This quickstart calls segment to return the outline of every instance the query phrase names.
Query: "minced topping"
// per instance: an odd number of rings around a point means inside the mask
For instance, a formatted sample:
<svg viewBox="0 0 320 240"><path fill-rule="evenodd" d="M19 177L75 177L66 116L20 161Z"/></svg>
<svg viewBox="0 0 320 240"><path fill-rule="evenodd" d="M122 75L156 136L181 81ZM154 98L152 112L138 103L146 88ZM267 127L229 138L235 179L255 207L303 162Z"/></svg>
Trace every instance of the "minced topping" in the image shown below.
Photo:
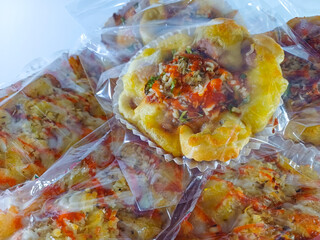
<svg viewBox="0 0 320 240"><path fill-rule="evenodd" d="M291 54L286 53L286 57L284 61L281 65L282 70L285 77L290 83L286 92L283 97L286 99L291 99L290 104L294 107L302 107L306 105L314 102L320 99L320 86L319 77L320 70L318 66L312 62L300 58Z"/></svg>
<svg viewBox="0 0 320 240"><path fill-rule="evenodd" d="M319 180L317 176L312 180L313 173L309 174L308 165L302 166L298 169L295 169L290 166L288 160L279 156L269 156L262 161L253 159L246 163L240 164L236 163L229 165L223 173L218 171L214 172L209 178L197 203L194 210L183 224L177 239L196 239L308 239L312 239L320 234L319 196L319 189L318 191Z"/></svg>
<svg viewBox="0 0 320 240"><path fill-rule="evenodd" d="M320 31L320 27L318 24L308 20L309 19L302 19L292 28L295 34L296 34L301 38L311 47L316 51L319 53L320 49L320 41L319 37Z"/></svg>
<svg viewBox="0 0 320 240"><path fill-rule="evenodd" d="M159 102L163 103L167 106L174 123L178 125L195 120L199 121L199 118L207 118L212 119L217 117L220 112L228 110L235 113L240 113L239 105L244 102L248 101L249 95L245 82L247 76L243 73L232 74L225 69L220 67L218 63L203 53L195 49L187 48L185 52L173 53L173 60L167 63L159 63L159 71L157 75L151 77L145 86L145 93L149 102Z"/></svg>

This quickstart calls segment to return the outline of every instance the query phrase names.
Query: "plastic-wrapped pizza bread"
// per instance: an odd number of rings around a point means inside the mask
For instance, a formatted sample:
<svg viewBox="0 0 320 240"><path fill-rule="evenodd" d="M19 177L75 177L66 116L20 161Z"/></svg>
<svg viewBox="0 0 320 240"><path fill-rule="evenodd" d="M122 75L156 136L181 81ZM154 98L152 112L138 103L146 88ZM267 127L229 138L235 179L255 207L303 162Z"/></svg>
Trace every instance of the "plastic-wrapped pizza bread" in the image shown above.
<svg viewBox="0 0 320 240"><path fill-rule="evenodd" d="M177 239L312 239L320 235L319 194L320 194L318 173L310 169L310 166L302 166L295 169L290 166L288 159L278 156L270 156L262 161L253 159L244 164L236 164L231 166L224 172L215 172L210 175L203 189L203 191L192 213L182 223Z"/></svg>
<svg viewBox="0 0 320 240"><path fill-rule="evenodd" d="M272 37L284 47L289 49L285 53L285 59L281 65L284 77L289 81L289 87L284 96L284 100L290 121L285 131L285 136L296 141L302 141L314 144L320 146L320 84L319 80L320 68L320 46L319 48L320 39L319 35L320 29L320 16L313 16L315 17L294 18L287 23L294 35L290 35L281 28L276 29L269 33ZM300 52L288 52L292 49L300 49Z"/></svg>
<svg viewBox="0 0 320 240"><path fill-rule="evenodd" d="M2 233L0 230L0 237L7 237L11 235L11 239L128 239L152 239L158 235L166 226L169 222L171 213L175 207L162 208L145 211L140 211L135 203L135 199L110 149L120 140L123 132L120 127L111 134L106 134L103 138L98 140L92 152L77 165L60 179L46 187L28 202L26 207L20 206L20 211L13 207L5 213L0 213L1 227L7 221L7 227Z"/></svg>
<svg viewBox="0 0 320 240"><path fill-rule="evenodd" d="M87 176L81 173L82 169L94 171L91 165L89 168L86 164L82 164L82 168L72 172L78 181L82 178L83 182L77 182L71 178L65 179L66 183L59 183L63 185L55 185L47 190L44 197L46 201L42 208L30 213L32 217L36 217L38 221L30 221L29 225L21 229L15 235L12 239L45 239L49 238L58 239L128 239L151 239L157 235L162 229L168 220L168 216L165 209L159 209L140 213L134 203L134 199L126 182L115 161L102 171L97 173L102 176ZM34 203L39 207L39 202ZM73 189L68 191L69 186ZM103 174L107 178L102 178Z"/></svg>
<svg viewBox="0 0 320 240"><path fill-rule="evenodd" d="M185 166L180 166L172 162L166 162L163 157L155 153L155 150L149 147L146 142L136 141L123 144L118 150L117 158L121 169L126 178L134 196L140 209L145 210L175 205L179 203L179 201L183 195L185 190L190 182L190 174Z"/></svg>
<svg viewBox="0 0 320 240"><path fill-rule="evenodd" d="M3 190L42 174L71 146L106 121L107 117L94 96L87 78L77 57L75 56L69 58L64 55L49 66L30 83L0 103L0 190Z"/></svg>
<svg viewBox="0 0 320 240"><path fill-rule="evenodd" d="M238 25L231 19L216 19L203 26L198 27L193 33L176 32L154 41L135 57L130 62L117 89L120 95L116 100L115 106L126 120L133 124L166 151L177 157L185 156L198 161L204 161L217 160L226 161L236 157L252 135L263 130L272 116L279 104L281 95L287 87L287 82L282 76L280 65L284 57L281 47L270 38L264 35L257 35L251 36L244 27Z"/></svg>
<svg viewBox="0 0 320 240"><path fill-rule="evenodd" d="M220 17L233 18L237 18L237 11L232 9L224 0L180 0L172 2L163 2L156 0L150 0L136 1L132 0L117 13L105 23L105 28L110 28L110 32L108 29L104 29L102 36L102 41L107 45L109 50L117 49L116 55L121 59L126 61L138 50L144 45L155 39L157 37L169 31L192 24L207 22L214 18ZM114 28L116 25L118 28Z"/></svg>
<svg viewBox="0 0 320 240"><path fill-rule="evenodd" d="M142 40L145 45L154 39L154 36L158 36L164 33L164 24L171 25L171 30L176 26L185 26L189 24L193 24L201 22L206 22L212 19L222 17L229 18L233 18L237 15L237 11L232 9L225 0L185 0L175 1L174 3L164 4L157 5L159 1L157 0L148 0L151 7L143 11L141 15L139 32Z"/></svg>

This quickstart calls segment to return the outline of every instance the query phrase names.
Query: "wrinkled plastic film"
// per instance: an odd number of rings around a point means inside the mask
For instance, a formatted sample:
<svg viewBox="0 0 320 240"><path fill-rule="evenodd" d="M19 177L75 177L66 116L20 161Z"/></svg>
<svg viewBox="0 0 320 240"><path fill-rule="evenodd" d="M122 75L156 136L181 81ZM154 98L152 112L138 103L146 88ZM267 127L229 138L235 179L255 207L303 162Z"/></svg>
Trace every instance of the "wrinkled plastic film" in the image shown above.
<svg viewBox="0 0 320 240"><path fill-rule="evenodd" d="M100 29L105 25L106 19L110 18L113 13L115 13L125 6L129 1L119 1L115 0L107 1L95 0L90 2L86 1L71 1L66 7L70 14L89 32Z"/></svg>
<svg viewBox="0 0 320 240"><path fill-rule="evenodd" d="M186 213L179 232L176 239L193 238L197 239L208 238L230 239L247 238L268 238L285 237L294 238L303 237L310 240L320 235L317 195L319 191L318 181L319 177L319 166L311 165L309 159L311 153L306 149L304 158L305 162L301 162L302 156L296 156L303 152L293 145L290 153L282 150L291 148L278 140L272 144L263 144L259 150L255 150L247 157L242 157L239 162L232 161L229 166L224 169L206 172L206 180L202 186L202 192L191 214ZM300 162L296 163L299 158Z"/></svg>
<svg viewBox="0 0 320 240"><path fill-rule="evenodd" d="M116 119L101 122L92 133L86 132L84 139L64 151L47 171L34 181L29 181L1 193L0 222L7 222L4 234L10 235L16 231L12 239L29 238L34 239L47 237L62 238L69 237L79 239L84 238L153 239L217 238L221 239L266 237L271 238L302 238L311 239L319 235L318 194L319 152L302 137L305 129L318 125L317 104L304 106L300 109L288 107L288 91L283 97L284 105L277 109L265 130L252 136L237 158L223 163L218 161L200 164L184 157L173 162L173 157L140 132L131 122L122 121L134 134L118 123ZM112 103L117 95L115 87L122 79L124 72L132 71L136 67L133 63L137 58L136 52L144 54L142 48L152 46L152 41L159 36L165 34L161 41L179 32L192 35L195 27L208 26L209 19L221 16L234 18L246 26L250 33L267 33L283 47L287 58L289 54L303 59L303 66L311 66L317 69L317 53L300 32L285 25L286 20L304 13L284 0L279 0L278 4L284 8L273 8L261 1L200 1L205 2L219 2L227 8L214 12L215 6L199 12L198 1L131 1L127 4L123 1L95 1L88 3L77 1L79 8L76 14L93 29L100 29L94 38L82 36L86 47L77 53L83 67L81 71L77 62L59 61L60 66L47 72L65 84L59 87L67 92L81 92L80 88L72 83L74 75L83 76L88 84L78 83L84 89L93 89L99 102L106 113L113 109ZM147 76L150 66L159 55L145 52L149 56L136 62L140 66L139 75ZM20 146L30 147L23 142L13 140L15 154L24 154ZM297 72L286 71L282 63L284 77L296 80ZM114 12L117 7L122 8L110 18L104 14L108 8ZM14 96L8 97L5 102L20 96L20 91ZM185 49L186 53L194 51L193 47ZM168 55L172 54L172 48L168 47ZM28 97L30 89L22 94ZM317 132L310 135L316 138ZM283 138L290 138L296 142L290 141ZM0 237L3 232L0 225ZM154 47L160 43L159 38ZM17 109L19 117L23 116ZM121 65L129 61L129 65Z"/></svg>
<svg viewBox="0 0 320 240"><path fill-rule="evenodd" d="M63 53L63 55L35 76L25 84L22 84L16 92L9 97L2 100L0 109L1 113L1 151L3 162L1 169L1 188L2 190L41 175L70 147L105 122L108 116L102 109L93 94L89 82L84 73L77 56L69 56Z"/></svg>
<svg viewBox="0 0 320 240"><path fill-rule="evenodd" d="M34 198L38 197L39 193L46 187L56 182L67 174L75 167L81 162L81 160L91 153L98 146L104 141L106 137L111 135L111 130L117 123L111 119L102 125L93 132L85 137L68 149L69 150L42 175L32 181L28 181L15 187L8 189L1 193L1 209L3 210L8 208L5 205L6 198L12 198L10 199L16 203L14 205L20 206L21 208L25 208L29 203ZM120 131L121 128L118 127L118 130L112 131L118 134L117 138L113 137L115 142L121 142L123 135Z"/></svg>
<svg viewBox="0 0 320 240"><path fill-rule="evenodd" d="M272 37L282 46L285 51L285 58L281 65L284 77L288 79L289 83L289 87L283 97L284 103L284 111L286 111L288 121L287 125L282 123L282 129L283 133L286 138L295 142L302 142L310 146L319 146L319 139L318 135L319 125L319 98L318 87L319 83L318 76L319 71L318 67L319 57L319 50L316 45L317 39L317 33L319 26L318 17L296 18L292 18L295 16L302 16L299 10L296 12L292 10L292 6L286 1L281 2L285 7L286 11L286 18L291 20L288 23L278 27L267 34Z"/></svg>
<svg viewBox="0 0 320 240"><path fill-rule="evenodd" d="M166 162L164 158L158 155L155 150L151 149L146 143L139 141L134 142L128 142L124 144L116 151L119 165L128 182L129 185L134 195L138 205L141 210L145 210L175 205L179 202L183 194L191 179L190 176L191 174L185 166L179 166L172 162Z"/></svg>
<svg viewBox="0 0 320 240"><path fill-rule="evenodd" d="M182 41L189 41L189 35L192 43L195 29L191 28L187 30L170 33L154 41L139 51L135 57L127 64L122 73L121 80L117 82L114 98L114 110L117 116L129 129L133 129L133 132L139 136L143 140L148 142L150 146L156 147L159 154L162 151L153 143L148 138L148 137L138 132L142 129L138 127L130 121L123 120L118 108L122 104L122 110L126 109L124 102L119 104L119 101L124 101L123 94L126 90L126 86L130 87L131 81L134 81L134 76L138 76L140 82L141 80L146 78L151 79L152 71L154 75L158 70L156 62L159 57L161 57L161 48L168 50L165 51L171 52L175 50L175 48L179 49L180 46L176 46L174 40L176 38ZM272 133L274 123L272 120L270 126L256 136L256 138L261 138L262 142L268 139L266 138L274 133ZM215 167L216 163L203 162L199 164L190 163L188 166L192 168L199 167L203 171L209 167ZM143 57L143 54L148 54L149 49L151 51L156 48L155 52ZM178 164L182 164L182 160L174 159ZM172 160L173 156L164 155L168 157L167 160ZM135 88L133 84L133 91L137 91L140 87ZM249 148L245 153L251 152ZM215 24L220 24L219 19ZM154 111L152 107L148 111ZM157 46L162 46L164 47L157 48ZM136 111L141 108L139 106ZM280 110L278 114L282 114ZM200 116L201 112L199 112Z"/></svg>
<svg viewBox="0 0 320 240"><path fill-rule="evenodd" d="M238 18L237 11L233 11L226 1L213 0L211 1L164 1L159 3L151 1L142 1L138 3L131 2L123 7L118 13L113 15L106 23L101 35L102 42L108 47L117 51L116 55L123 61L127 61L132 56L142 47L147 44L152 40L166 33L189 26L208 22L211 18L222 17Z"/></svg>
<svg viewBox="0 0 320 240"><path fill-rule="evenodd" d="M22 237L42 238L46 236L57 237L73 237L78 238L90 235L96 238L101 238L133 239L137 238L148 239L155 237L162 231L166 230L171 221L173 212L180 199L171 199L170 205L166 202L167 208L159 205L146 211L141 211L136 204L136 198L130 189L126 179L131 175L123 174L118 164L121 157L117 161L112 154L124 140L124 129L112 119L105 124L75 146L54 165L52 169L58 170L61 165L65 172L57 171L42 175L39 179L24 186L15 192L15 196L23 199L17 199L7 211L1 212L0 216L13 217L9 220L18 222L16 232L11 239L18 239ZM177 192L175 179L164 179L172 184L169 191ZM148 170L156 176L164 173L154 166ZM158 200L162 200L159 195L168 196L164 189L158 189L156 187ZM198 176L198 180L193 183L193 191L197 192L198 181L203 178ZM147 200L148 194L144 192L140 196ZM28 200L24 198L22 194L31 194ZM132 148L137 148L136 143L132 142ZM126 145L130 144L127 136ZM158 183L150 181L150 185ZM156 155L150 152L149 156ZM142 164L149 164L147 161ZM163 164L158 161L158 165ZM187 188L187 183L183 186ZM151 192L151 187L147 186ZM184 188L179 191L184 192ZM187 198L183 202L191 199ZM13 230L8 228L8 232ZM161 156L153 156L158 158Z"/></svg>
<svg viewBox="0 0 320 240"><path fill-rule="evenodd" d="M276 13L275 10L269 7L262 1L257 3L253 3L249 1L245 2L237 3L231 3L232 6L236 6L239 11L239 16L247 16L242 18L250 32L258 33L273 29L280 26L282 32L283 31L296 41L296 36L288 28L284 26L284 19L287 19L291 13L286 15L282 13L287 8L276 8L281 14ZM299 137L305 128L315 125L319 118L317 118L317 111L314 107L312 111L301 111L292 118L297 120L292 121L289 123L288 134L297 141L301 140L305 141ZM149 10L160 8L156 4L153 8L151 4L147 9L138 10L128 21L122 21L119 28L128 29L129 31L131 23L135 21L141 20L138 16ZM299 56L306 58L309 54L309 52L303 48L303 44L296 47L294 46L284 47L285 51L293 52ZM279 126L283 126L280 128L286 128L288 121L286 109L282 108L283 112L278 115L275 120L280 119ZM128 8L124 7L119 15L125 18L125 9L131 12L129 6ZM307 124L302 122L306 119L311 119ZM130 28L136 32L137 26ZM108 30L107 28L105 35L108 36ZM249 20L255 17L255 21ZM149 24L152 26L152 20ZM180 26L181 29L186 26ZM285 5L282 1L280 4ZM178 2L174 2L175 5ZM249 11L252 14L248 14ZM255 16L259 14L259 17ZM114 26L112 31L114 32ZM293 124L297 122L299 124ZM136 39L135 35L134 39Z"/></svg>
<svg viewBox="0 0 320 240"><path fill-rule="evenodd" d="M88 48L79 56L89 77L93 82L94 87L103 69L106 70L118 63L123 63L127 61L152 38L159 36L167 32L175 30L187 25L207 22L212 17L224 16L237 17L237 11L233 11L227 3L221 0L213 0L203 3L200 1L191 2L185 1L165 1L157 4L144 0L146 1L130 1L129 3L123 2L112 2L96 1L88 3L84 3L81 1L75 1L71 3L69 9L72 8L71 14L85 26L87 23L95 25L87 32L88 37L83 34L81 42ZM83 17L87 15L90 19L94 10L97 16L104 16L105 24L101 24L101 20L96 20L95 24ZM106 14L113 6L116 7L122 6L120 10L108 19ZM214 7L206 8L212 3ZM101 30L90 31L97 28ZM168 19L163 19L166 15ZM82 16L80 20L78 16ZM155 30L156 26L158 30Z"/></svg>

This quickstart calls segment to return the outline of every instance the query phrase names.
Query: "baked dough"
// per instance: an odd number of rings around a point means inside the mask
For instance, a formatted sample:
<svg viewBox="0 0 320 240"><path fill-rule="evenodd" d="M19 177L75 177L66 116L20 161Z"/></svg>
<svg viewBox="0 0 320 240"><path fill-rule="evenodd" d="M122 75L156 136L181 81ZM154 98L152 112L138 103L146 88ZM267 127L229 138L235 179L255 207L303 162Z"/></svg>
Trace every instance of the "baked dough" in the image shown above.
<svg viewBox="0 0 320 240"><path fill-rule="evenodd" d="M283 46L294 48L298 42L303 47L303 51L307 54L308 58L303 58L285 51L285 59L281 65L284 77L288 80L290 84L283 98L290 121L285 130L285 136L295 141L301 141L320 146L320 112L319 108L320 100L320 85L319 81L320 67L319 55L320 51L320 40L319 36L320 26L320 15L311 17L293 18L287 23L297 38L294 39L280 28L268 33L272 37Z"/></svg>
<svg viewBox="0 0 320 240"><path fill-rule="evenodd" d="M159 37L159 32L163 32L164 28L164 21L169 25L175 25L179 22L183 23L183 25L187 25L188 21L192 22L198 22L200 18L203 21L208 21L215 18L221 17L232 18L236 16L238 11L234 10L223 0L185 0L168 4L162 4L157 0L149 0L150 8L146 9L143 13L140 22L140 35L142 40L144 44L147 44L154 39L155 34Z"/></svg>
<svg viewBox="0 0 320 240"><path fill-rule="evenodd" d="M287 82L282 76L281 70L279 65L283 59L284 55L281 47L270 38L264 35L250 36L245 28L236 24L232 19L214 19L206 26L197 28L193 36L182 33L178 33L158 42L157 47L147 48L132 60L127 72L122 79L124 88L119 98L119 110L125 119L137 126L139 130L148 136L166 151L177 157L185 156L198 161L206 161L217 160L226 161L237 157L240 151L247 143L251 135L263 130L279 104L280 97L287 87Z"/></svg>
<svg viewBox="0 0 320 240"><path fill-rule="evenodd" d="M140 211L136 205L135 199L122 172L110 150L114 144L118 144L117 139L123 130L115 128L111 135L106 135L100 139L101 143L95 146L94 150L76 166L58 180L45 187L40 191L25 205L18 206L21 210L13 206L9 210L4 212L0 211L0 238L5 239L11 236L11 239L113 239L139 239L143 240L154 239L165 227L169 219L169 215L174 208L163 208L146 211ZM19 195L22 191L14 193ZM175 178L172 182L177 181Z"/></svg>
<svg viewBox="0 0 320 240"><path fill-rule="evenodd" d="M13 95L0 103L0 190L3 190L41 175L52 165L75 143L103 124L109 118L111 114L106 115L97 101L91 88L89 80L86 76L79 59L76 55L69 58L64 54L51 65L37 78Z"/></svg>
<svg viewBox="0 0 320 240"><path fill-rule="evenodd" d="M178 240L187 239L313 239L320 234L319 201L319 189L318 185L319 177L317 172L311 170L310 166L305 165L294 168L289 165L289 160L281 156L269 156L265 159L255 160L254 158L247 163L237 164L239 163L232 164L223 172L213 172L206 183L195 207L191 214L187 216L181 225L180 231L176 239Z"/></svg>

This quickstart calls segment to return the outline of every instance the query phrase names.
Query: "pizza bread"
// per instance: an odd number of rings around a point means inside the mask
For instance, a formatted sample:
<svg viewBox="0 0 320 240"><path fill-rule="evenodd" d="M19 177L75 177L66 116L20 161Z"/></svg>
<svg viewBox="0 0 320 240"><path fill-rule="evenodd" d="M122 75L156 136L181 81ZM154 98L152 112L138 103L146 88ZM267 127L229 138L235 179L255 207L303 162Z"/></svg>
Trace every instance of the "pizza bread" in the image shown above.
<svg viewBox="0 0 320 240"><path fill-rule="evenodd" d="M301 166L294 169L289 164L289 160L279 155L269 156L265 159L253 159L246 163L240 164L234 164L227 168L225 172L213 172L209 177L203 188L201 195L193 211L182 224L177 239L291 239L313 239L320 234L320 220L319 213L320 209L319 200L319 178L317 172L311 170L309 166Z"/></svg>
<svg viewBox="0 0 320 240"><path fill-rule="evenodd" d="M285 51L285 58L281 66L283 72L283 76L289 81L289 86L283 98L290 120L285 130L286 137L295 141L301 141L320 146L320 121L319 123L320 116L319 108L320 100L320 87L319 78L320 70L319 57L320 49L319 45L320 41L319 35L320 29L320 16L313 16L311 17L297 17L290 20L287 24L290 28L295 36L295 40L284 31L279 28L267 34L271 36L280 44L284 47L293 47L300 48L298 44L303 46L303 51L307 58L293 54Z"/></svg>
<svg viewBox="0 0 320 240"><path fill-rule="evenodd" d="M75 143L103 124L109 118L111 114L106 114L103 110L95 97L78 57L75 56L68 58L64 55L58 59L40 75L30 83L15 94L1 102L0 111L0 190L4 190L43 174L64 153Z"/></svg>
<svg viewBox="0 0 320 240"><path fill-rule="evenodd" d="M250 36L246 29L229 19L216 19L202 27L198 27L193 35L178 33L156 42L153 47L146 48L131 61L127 71L122 78L124 88L119 97L119 110L125 119L137 126L139 130L148 136L166 151L177 157L185 156L200 161L220 160L226 161L237 157L240 151L252 135L263 130L279 104L281 95L287 87L287 82L282 76L281 70L279 65L284 58L282 48L270 38L264 35Z"/></svg>

